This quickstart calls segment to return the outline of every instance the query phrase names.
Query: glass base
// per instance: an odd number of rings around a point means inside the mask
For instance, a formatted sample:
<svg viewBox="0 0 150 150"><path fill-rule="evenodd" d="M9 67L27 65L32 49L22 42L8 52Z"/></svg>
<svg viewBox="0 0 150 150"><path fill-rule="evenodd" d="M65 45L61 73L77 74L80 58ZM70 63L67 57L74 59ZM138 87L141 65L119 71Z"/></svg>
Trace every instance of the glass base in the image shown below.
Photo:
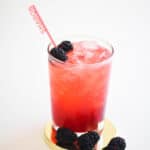
<svg viewBox="0 0 150 150"><path fill-rule="evenodd" d="M100 136L101 134L101 139L98 143L97 146L97 150L100 150L106 146L112 138L116 136L116 129L115 127L110 120L106 119L105 119L103 123L103 127L101 123L101 125L99 125L99 127L98 131L101 131ZM52 138L53 127L51 122L47 123L47 124L44 131L44 140L48 145L50 149L55 150L67 150L65 149L60 147L55 144ZM102 128L101 130L99 129Z"/></svg>
<svg viewBox="0 0 150 150"><path fill-rule="evenodd" d="M98 128L92 131L96 131L100 136L102 132L104 127L104 121L100 121L102 122L98 123ZM60 127L52 123L52 127L56 132L58 129ZM85 132L74 132L78 135L76 136L79 136L86 133L87 132L89 132L87 131Z"/></svg>

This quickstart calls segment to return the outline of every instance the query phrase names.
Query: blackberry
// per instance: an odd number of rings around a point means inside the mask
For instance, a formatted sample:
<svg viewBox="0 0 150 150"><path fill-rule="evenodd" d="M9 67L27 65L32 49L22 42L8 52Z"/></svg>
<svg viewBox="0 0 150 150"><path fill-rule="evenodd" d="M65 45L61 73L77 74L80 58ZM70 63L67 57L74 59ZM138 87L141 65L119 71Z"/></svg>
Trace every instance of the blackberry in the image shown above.
<svg viewBox="0 0 150 150"><path fill-rule="evenodd" d="M71 42L69 41L65 41L61 42L58 46L58 48L62 48L65 52L67 52L71 50L73 50L73 46Z"/></svg>
<svg viewBox="0 0 150 150"><path fill-rule="evenodd" d="M89 136L86 134L82 135L78 138L78 143L81 150L92 150L93 146L92 141L91 141Z"/></svg>
<svg viewBox="0 0 150 150"><path fill-rule="evenodd" d="M96 144L100 138L99 134L97 132L93 131L90 131L86 134L88 134L94 146Z"/></svg>
<svg viewBox="0 0 150 150"><path fill-rule="evenodd" d="M60 60L65 61L67 60L67 57L63 49L61 48L59 48L55 47L57 48L52 48L50 52L51 55Z"/></svg>
<svg viewBox="0 0 150 150"><path fill-rule="evenodd" d="M110 147L106 146L108 147L103 148L103 150L120 150L120 148L118 147L108 146Z"/></svg>
<svg viewBox="0 0 150 150"><path fill-rule="evenodd" d="M92 131L89 132L82 135L78 138L78 143L81 150L92 150L99 139L100 138L98 134L96 132Z"/></svg>
<svg viewBox="0 0 150 150"><path fill-rule="evenodd" d="M67 144L62 143L58 142L56 144L61 147L69 150L77 150L76 145L74 143L69 145Z"/></svg>
<svg viewBox="0 0 150 150"><path fill-rule="evenodd" d="M77 139L77 135L73 132L70 130L66 128L60 128L57 130L56 137L57 143L56 144L62 147L66 148L70 150L74 148L74 143Z"/></svg>
<svg viewBox="0 0 150 150"><path fill-rule="evenodd" d="M103 149L104 150L125 150L126 146L126 143L124 139L120 137L116 137L112 139L108 145L108 146Z"/></svg>

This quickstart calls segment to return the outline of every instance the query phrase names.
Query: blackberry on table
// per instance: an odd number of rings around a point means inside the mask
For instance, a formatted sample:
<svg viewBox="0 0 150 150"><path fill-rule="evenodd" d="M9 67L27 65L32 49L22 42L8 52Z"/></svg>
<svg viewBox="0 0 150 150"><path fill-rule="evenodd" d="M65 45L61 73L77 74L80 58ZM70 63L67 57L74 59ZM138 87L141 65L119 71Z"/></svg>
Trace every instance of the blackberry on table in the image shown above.
<svg viewBox="0 0 150 150"><path fill-rule="evenodd" d="M65 128L62 127L58 129L56 134L56 138L57 142L56 144L60 146L65 148L72 149L74 148L74 143L77 139L77 135L72 131L66 128Z"/></svg>
<svg viewBox="0 0 150 150"><path fill-rule="evenodd" d="M109 142L108 146L103 149L104 150L125 150L126 146L126 143L124 139L120 137L116 137L114 138Z"/></svg>
<svg viewBox="0 0 150 150"><path fill-rule="evenodd" d="M81 150L92 150L93 146L92 142L91 142L90 138L87 134L85 135L81 135L78 140L79 146Z"/></svg>
<svg viewBox="0 0 150 150"><path fill-rule="evenodd" d="M92 150L93 149L95 145L98 141L100 137L99 137L98 133L94 132L95 131L91 131L82 135L78 138L78 142L80 149L81 150Z"/></svg>
<svg viewBox="0 0 150 150"><path fill-rule="evenodd" d="M110 146L106 147L102 150L122 150L118 147Z"/></svg>
<svg viewBox="0 0 150 150"><path fill-rule="evenodd" d="M77 150L76 146L77 145L73 144L68 145L70 144L66 144L58 142L56 144L61 147L66 148L68 150Z"/></svg>
<svg viewBox="0 0 150 150"><path fill-rule="evenodd" d="M97 132L93 131L89 131L88 134L88 135L90 138L94 146L96 143L97 143L100 138L99 134Z"/></svg>

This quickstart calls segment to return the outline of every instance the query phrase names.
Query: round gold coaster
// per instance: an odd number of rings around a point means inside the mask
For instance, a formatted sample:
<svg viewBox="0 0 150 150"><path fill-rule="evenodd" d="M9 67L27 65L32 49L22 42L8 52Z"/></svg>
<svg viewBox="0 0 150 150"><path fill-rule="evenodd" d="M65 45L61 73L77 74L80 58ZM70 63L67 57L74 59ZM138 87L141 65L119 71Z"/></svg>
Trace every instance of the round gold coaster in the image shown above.
<svg viewBox="0 0 150 150"><path fill-rule="evenodd" d="M116 129L115 127L110 120L106 119L104 121L104 129L101 136L100 149L101 149L107 145L112 138L116 136ZM51 137L52 130L52 126L51 122L48 122L45 128L44 133L44 140L47 144L51 150L67 150L65 149L60 147L53 143L50 137Z"/></svg>

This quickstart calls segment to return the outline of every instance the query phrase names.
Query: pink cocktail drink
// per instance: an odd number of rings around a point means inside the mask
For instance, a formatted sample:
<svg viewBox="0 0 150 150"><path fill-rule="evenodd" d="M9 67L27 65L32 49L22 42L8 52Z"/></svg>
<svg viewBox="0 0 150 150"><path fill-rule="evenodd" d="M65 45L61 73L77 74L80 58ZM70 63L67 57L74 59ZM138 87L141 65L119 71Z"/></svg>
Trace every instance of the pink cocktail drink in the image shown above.
<svg viewBox="0 0 150 150"><path fill-rule="evenodd" d="M68 59L66 62L62 62L56 59L51 56L49 58L50 84L51 90L51 104L53 121L55 126L61 127L65 127L70 129L76 132L84 132L93 130L97 130L99 124L103 122L106 102L108 87L109 78L111 65L111 59L113 52L112 46L102 41L100 43L93 41L73 41L73 50L68 53Z"/></svg>

